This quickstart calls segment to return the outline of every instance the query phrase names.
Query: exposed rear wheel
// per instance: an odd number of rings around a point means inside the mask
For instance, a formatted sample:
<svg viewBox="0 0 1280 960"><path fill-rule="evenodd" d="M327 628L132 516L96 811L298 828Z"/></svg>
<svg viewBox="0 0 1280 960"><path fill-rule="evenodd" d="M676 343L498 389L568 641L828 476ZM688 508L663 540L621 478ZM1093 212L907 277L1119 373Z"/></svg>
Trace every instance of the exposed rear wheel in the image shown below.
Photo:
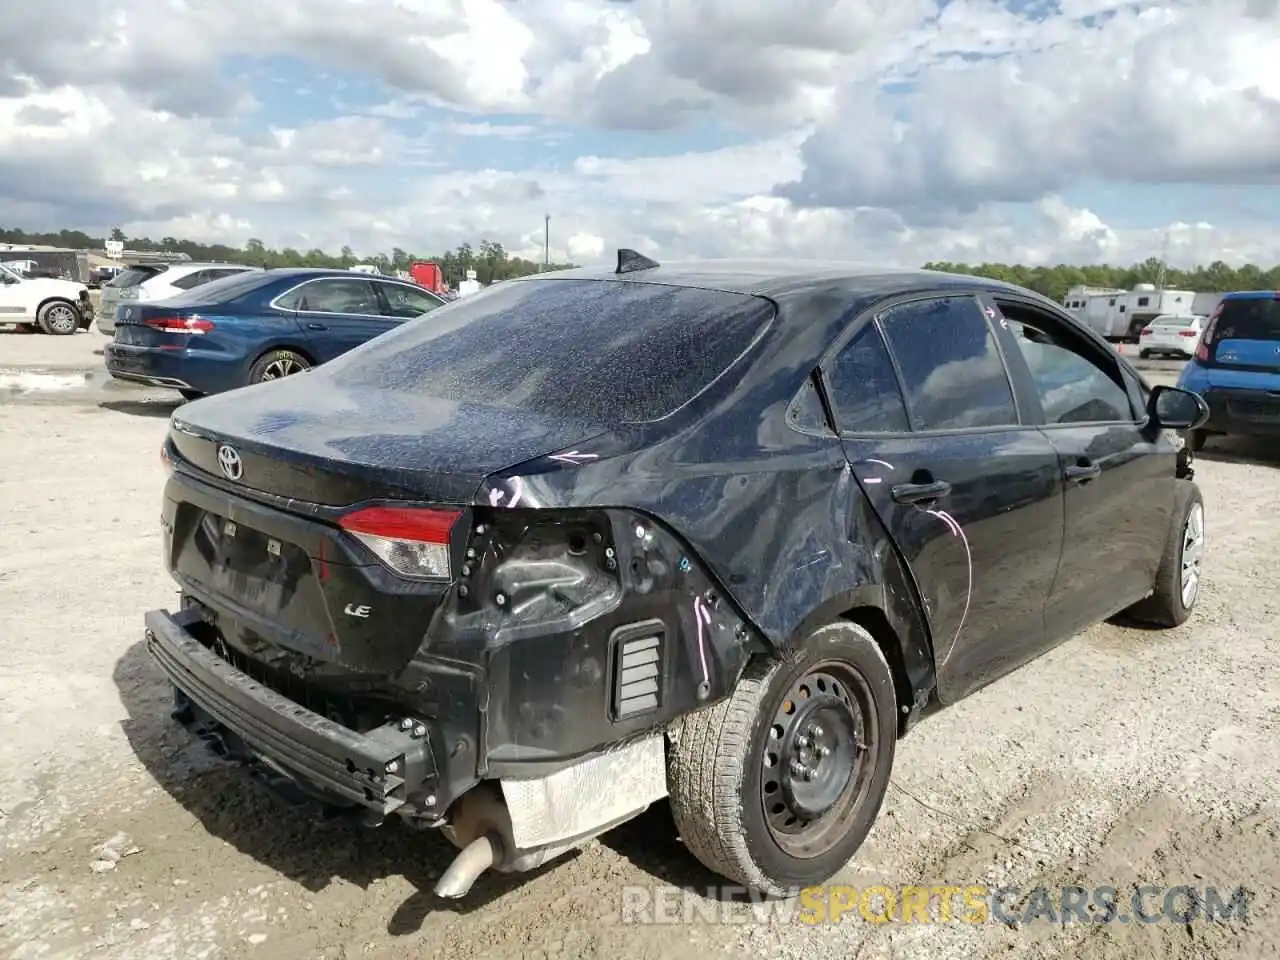
<svg viewBox="0 0 1280 960"><path fill-rule="evenodd" d="M37 316L37 322L40 328L44 333L52 335L70 335L76 333L80 325L80 315L74 306L67 301L55 300L43 305L39 310Z"/></svg>
<svg viewBox="0 0 1280 960"><path fill-rule="evenodd" d="M283 378L310 369L312 364L304 357L295 351L286 349L278 349L266 353L256 361L250 371L249 382L256 383Z"/></svg>
<svg viewBox="0 0 1280 960"><path fill-rule="evenodd" d="M750 664L730 698L685 718L673 735L668 774L670 800L675 821L687 849L709 869L730 880L775 896L793 895L803 887L824 882L841 869L860 847L878 814L888 784L897 738L896 700L892 673L873 637L857 624L843 621L818 629L801 647L782 658Z"/></svg>
<svg viewBox="0 0 1280 960"><path fill-rule="evenodd" d="M1203 502L1199 489L1193 483L1179 484L1179 499L1156 578L1153 594L1132 607L1128 612L1133 618L1165 627L1176 627L1189 619L1200 592L1202 563L1205 544L1205 520Z"/></svg>
<svg viewBox="0 0 1280 960"><path fill-rule="evenodd" d="M1185 438L1187 448L1193 452L1199 452L1204 446L1207 438L1205 431L1198 429L1188 431Z"/></svg>

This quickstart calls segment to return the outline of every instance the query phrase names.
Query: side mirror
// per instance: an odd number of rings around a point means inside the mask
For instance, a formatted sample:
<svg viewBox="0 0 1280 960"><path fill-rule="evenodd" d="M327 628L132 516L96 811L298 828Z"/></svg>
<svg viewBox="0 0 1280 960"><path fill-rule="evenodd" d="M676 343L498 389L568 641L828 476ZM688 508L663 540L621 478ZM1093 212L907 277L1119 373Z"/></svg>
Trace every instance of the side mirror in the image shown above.
<svg viewBox="0 0 1280 960"><path fill-rule="evenodd" d="M1148 414L1154 424L1161 428L1179 430L1189 430L1199 428L1209 419L1210 411L1207 403L1199 394L1179 388L1157 384L1152 390L1148 405Z"/></svg>

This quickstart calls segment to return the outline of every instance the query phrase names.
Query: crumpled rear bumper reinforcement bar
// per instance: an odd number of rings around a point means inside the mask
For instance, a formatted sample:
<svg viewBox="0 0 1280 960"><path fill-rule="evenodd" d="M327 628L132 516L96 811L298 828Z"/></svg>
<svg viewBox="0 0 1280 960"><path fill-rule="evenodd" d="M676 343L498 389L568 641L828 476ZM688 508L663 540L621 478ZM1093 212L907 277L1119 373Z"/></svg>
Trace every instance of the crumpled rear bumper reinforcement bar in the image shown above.
<svg viewBox="0 0 1280 960"><path fill-rule="evenodd" d="M427 789L437 776L428 736L416 736L393 721L367 733L358 732L307 709L249 677L200 643L186 628L201 619L196 611L185 610L175 614L156 609L145 614L147 649L174 686L202 710L288 774L356 804L385 815L404 805L409 797Z"/></svg>

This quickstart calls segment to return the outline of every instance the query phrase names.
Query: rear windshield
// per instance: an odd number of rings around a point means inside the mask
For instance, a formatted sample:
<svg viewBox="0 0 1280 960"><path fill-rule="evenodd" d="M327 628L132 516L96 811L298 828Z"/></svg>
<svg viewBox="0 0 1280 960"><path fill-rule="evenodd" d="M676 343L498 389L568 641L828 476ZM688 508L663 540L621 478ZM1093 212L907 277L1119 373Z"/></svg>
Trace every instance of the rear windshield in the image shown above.
<svg viewBox="0 0 1280 960"><path fill-rule="evenodd" d="M113 288L124 288L136 286L161 273L167 267L135 266L124 270L105 285Z"/></svg>
<svg viewBox="0 0 1280 960"><path fill-rule="evenodd" d="M1229 299L1223 301L1221 315L1217 324L1218 340L1236 339L1245 340L1280 340L1280 300L1269 298Z"/></svg>
<svg viewBox="0 0 1280 960"><path fill-rule="evenodd" d="M457 401L571 417L602 424L652 421L672 413L714 381L765 331L775 312L771 301L747 295L630 281L544 280L507 282L453 302L380 337L326 365L338 386L380 387Z"/></svg>
<svg viewBox="0 0 1280 960"><path fill-rule="evenodd" d="M1190 327L1195 321L1197 317L1191 316L1179 316L1171 315L1165 316L1157 317L1153 325L1176 327Z"/></svg>
<svg viewBox="0 0 1280 960"><path fill-rule="evenodd" d="M249 270L240 272L233 275L205 282L165 300L166 305L181 306L202 306L228 302L239 298L279 278L268 271Z"/></svg>

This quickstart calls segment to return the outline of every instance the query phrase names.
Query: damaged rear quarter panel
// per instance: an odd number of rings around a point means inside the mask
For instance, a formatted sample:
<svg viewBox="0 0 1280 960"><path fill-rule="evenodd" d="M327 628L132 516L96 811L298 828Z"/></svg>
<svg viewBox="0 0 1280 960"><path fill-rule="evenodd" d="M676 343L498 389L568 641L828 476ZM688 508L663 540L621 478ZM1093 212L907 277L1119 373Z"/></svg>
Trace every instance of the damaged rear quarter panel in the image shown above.
<svg viewBox="0 0 1280 960"><path fill-rule="evenodd" d="M781 349L767 340L749 374L731 377L667 420L624 428L595 438L568 457L541 457L489 478L476 495L477 504L553 510L560 508L618 508L653 518L688 549L688 561L705 575L672 590L653 615L678 618L679 637L687 652L694 647L697 626L693 603L709 578L755 630L756 649L782 649L855 608L874 608L895 636L879 637L898 676L900 702L911 707L920 705L934 686L931 646L908 570L858 487L836 437L793 429L787 422L787 409L820 351L795 337ZM714 683L716 698L730 690L747 658L730 654L719 638L717 660L735 673ZM826 327L811 331L813 345L826 344ZM747 638L731 642L751 647Z"/></svg>

